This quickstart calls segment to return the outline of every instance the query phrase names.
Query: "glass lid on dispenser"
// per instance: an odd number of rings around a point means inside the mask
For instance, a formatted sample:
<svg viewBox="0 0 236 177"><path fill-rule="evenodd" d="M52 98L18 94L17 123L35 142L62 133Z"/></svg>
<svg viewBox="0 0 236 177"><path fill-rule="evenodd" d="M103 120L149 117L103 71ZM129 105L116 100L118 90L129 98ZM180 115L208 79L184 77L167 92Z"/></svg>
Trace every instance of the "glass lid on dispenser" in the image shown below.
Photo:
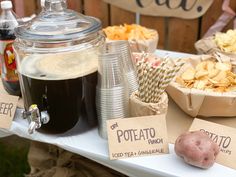
<svg viewBox="0 0 236 177"><path fill-rule="evenodd" d="M81 38L85 38L94 33L98 32L101 28L101 23L98 19L88 16L83 15L71 10L67 9L66 0L45 0L45 6L41 13L32 21L30 23L17 27L15 31L17 37L26 40L35 41L50 42L70 40Z"/></svg>

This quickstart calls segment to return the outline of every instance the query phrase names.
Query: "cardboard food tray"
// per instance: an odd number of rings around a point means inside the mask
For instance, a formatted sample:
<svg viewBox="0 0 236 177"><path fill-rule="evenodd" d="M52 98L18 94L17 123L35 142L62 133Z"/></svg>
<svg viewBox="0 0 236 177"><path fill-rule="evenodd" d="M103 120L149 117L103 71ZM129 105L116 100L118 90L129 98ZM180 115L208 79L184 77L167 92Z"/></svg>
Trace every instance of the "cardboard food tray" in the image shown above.
<svg viewBox="0 0 236 177"><path fill-rule="evenodd" d="M218 92L204 91L202 90L185 88L174 81L168 86L167 91L169 95L184 112L193 117L199 116L206 117L218 117L220 116L225 117L229 117L236 116L236 92L224 92L222 93ZM181 75L186 69L190 67L194 67L199 63L204 60L210 59L212 57L203 55L201 56L195 56L187 59L186 63L181 69L178 75Z"/></svg>

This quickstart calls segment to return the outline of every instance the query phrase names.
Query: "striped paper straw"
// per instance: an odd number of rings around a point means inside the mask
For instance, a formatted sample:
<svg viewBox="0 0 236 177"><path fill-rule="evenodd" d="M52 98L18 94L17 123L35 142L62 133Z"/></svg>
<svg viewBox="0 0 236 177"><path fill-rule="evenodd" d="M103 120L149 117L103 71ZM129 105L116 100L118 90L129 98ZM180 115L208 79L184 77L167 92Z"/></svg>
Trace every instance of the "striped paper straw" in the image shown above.
<svg viewBox="0 0 236 177"><path fill-rule="evenodd" d="M147 79L147 74L146 63L143 62L141 66L142 66L143 73L142 71L143 75L142 78L143 76L142 82L140 86L140 99L143 101L145 101L145 83Z"/></svg>
<svg viewBox="0 0 236 177"><path fill-rule="evenodd" d="M157 99L158 102L161 98L162 93L166 90L167 87L176 75L180 69L184 64L185 63L181 63L177 65L174 65L173 69L169 70L166 75L165 78L161 84L160 90L160 94Z"/></svg>
<svg viewBox="0 0 236 177"><path fill-rule="evenodd" d="M137 73L139 86L138 91L139 98L144 102L149 103L149 102L156 103L160 100L162 95L166 88L173 79L184 63L180 59L175 62L167 57L165 57L161 64L159 66L155 66L148 62L147 60L147 56L144 52L144 54L142 54L141 60L137 62L136 67L137 65Z"/></svg>
<svg viewBox="0 0 236 177"><path fill-rule="evenodd" d="M148 102L147 99L148 95L147 90L148 77L149 73L149 66L147 62L145 62L144 65L144 73L145 71L144 80L144 91L143 89L144 93L143 92L144 95L143 100L144 102Z"/></svg>
<svg viewBox="0 0 236 177"><path fill-rule="evenodd" d="M149 97L148 98L149 102L152 102L153 94L155 92L155 88L153 87L155 80L155 74L156 74L155 70L156 72L155 68L152 67L150 71L150 75L148 87L148 93Z"/></svg>
<svg viewBox="0 0 236 177"><path fill-rule="evenodd" d="M138 90L138 95L139 95L141 91L140 91L143 85L143 72L142 65L142 61L138 61L137 65L135 66L137 66L137 70L138 82L139 85Z"/></svg>
<svg viewBox="0 0 236 177"><path fill-rule="evenodd" d="M167 72L169 72L168 69L165 69L164 72L161 73L161 77L160 77L157 91L155 92L154 99L154 103L157 103L158 101L158 99L162 93L162 84L165 80L165 76L170 73Z"/></svg>
<svg viewBox="0 0 236 177"><path fill-rule="evenodd" d="M163 79L160 83L159 90L158 94L156 96L156 100L159 101L163 92L164 92L169 83L173 78L173 74L174 76L173 72L174 74L176 69L175 66L176 68L176 64L173 69L169 69L171 68L167 69L167 70Z"/></svg>
<svg viewBox="0 0 236 177"><path fill-rule="evenodd" d="M158 68L158 69L155 80L154 87L155 90L153 94L154 101L157 95L158 95L160 87L159 89L159 87L160 83L164 76L165 71L166 73L165 66L167 65L168 61L169 60L165 59Z"/></svg>
<svg viewBox="0 0 236 177"><path fill-rule="evenodd" d="M146 100L146 102L149 102L150 98L151 94L150 96L151 93L149 91L152 80L152 69L153 71L152 66L150 63L147 63L147 69L148 67L147 74L147 79L145 85Z"/></svg>

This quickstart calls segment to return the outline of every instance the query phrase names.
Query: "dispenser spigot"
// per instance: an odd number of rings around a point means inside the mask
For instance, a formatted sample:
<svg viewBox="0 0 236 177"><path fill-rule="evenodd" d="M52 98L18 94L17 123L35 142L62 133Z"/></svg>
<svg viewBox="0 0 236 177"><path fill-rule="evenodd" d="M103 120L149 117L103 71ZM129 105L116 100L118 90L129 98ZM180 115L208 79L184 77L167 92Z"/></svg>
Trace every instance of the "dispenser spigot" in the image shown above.
<svg viewBox="0 0 236 177"><path fill-rule="evenodd" d="M34 104L29 107L29 111L24 111L22 112L22 116L24 119L28 119L29 123L28 133L31 134L33 134L36 129L40 128L42 124L45 124L49 122L50 118L47 112L48 111L42 111L40 115L40 112L37 105L35 104Z"/></svg>

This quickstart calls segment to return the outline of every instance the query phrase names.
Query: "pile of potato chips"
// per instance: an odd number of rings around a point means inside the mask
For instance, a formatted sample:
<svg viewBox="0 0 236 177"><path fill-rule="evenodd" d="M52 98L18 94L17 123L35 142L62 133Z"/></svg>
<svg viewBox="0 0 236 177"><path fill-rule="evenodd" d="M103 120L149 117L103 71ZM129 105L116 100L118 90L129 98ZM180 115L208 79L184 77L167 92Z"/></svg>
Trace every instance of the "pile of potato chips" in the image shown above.
<svg viewBox="0 0 236 177"><path fill-rule="evenodd" d="M193 88L208 91L221 92L236 91L236 74L232 72L231 71L232 67L231 63L216 62L211 60L206 60L208 61L203 61L198 64L195 68L191 67L184 71L181 75L176 78L176 82L183 86L189 88Z"/></svg>
<svg viewBox="0 0 236 177"><path fill-rule="evenodd" d="M236 30L229 30L225 33L216 33L214 39L216 44L221 50L225 52L236 53Z"/></svg>
<svg viewBox="0 0 236 177"><path fill-rule="evenodd" d="M113 40L134 40L132 39L139 40L145 40L154 38L157 36L157 32L154 30L149 29L142 26L135 24L130 24L132 25L123 24L125 25L115 26L110 26L102 30L105 32L105 33L108 39Z"/></svg>

